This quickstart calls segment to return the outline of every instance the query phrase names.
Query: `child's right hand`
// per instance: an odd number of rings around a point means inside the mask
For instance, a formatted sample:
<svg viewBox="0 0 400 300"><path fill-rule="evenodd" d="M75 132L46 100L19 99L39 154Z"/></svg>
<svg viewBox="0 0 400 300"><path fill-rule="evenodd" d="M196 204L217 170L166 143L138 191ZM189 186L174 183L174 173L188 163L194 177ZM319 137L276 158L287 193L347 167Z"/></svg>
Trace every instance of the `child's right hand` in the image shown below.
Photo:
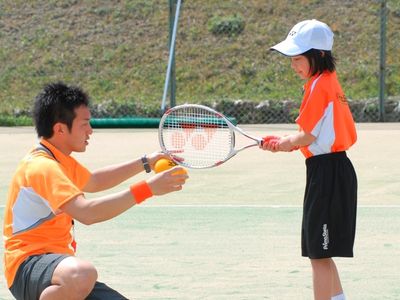
<svg viewBox="0 0 400 300"><path fill-rule="evenodd" d="M270 135L263 138L263 143L260 147L261 149L266 150L273 152L277 152L278 150L279 140L282 139L278 136L277 136Z"/></svg>

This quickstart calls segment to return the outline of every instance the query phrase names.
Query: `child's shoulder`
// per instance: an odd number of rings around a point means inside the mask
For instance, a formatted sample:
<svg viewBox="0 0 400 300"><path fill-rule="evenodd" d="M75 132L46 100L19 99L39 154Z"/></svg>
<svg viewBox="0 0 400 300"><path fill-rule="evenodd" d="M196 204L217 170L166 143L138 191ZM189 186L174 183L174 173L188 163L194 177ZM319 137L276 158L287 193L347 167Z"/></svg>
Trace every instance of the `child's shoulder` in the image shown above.
<svg viewBox="0 0 400 300"><path fill-rule="evenodd" d="M321 80L326 82L327 81L337 81L337 76L336 71L331 72L327 71L325 71L319 75L321 75Z"/></svg>
<svg viewBox="0 0 400 300"><path fill-rule="evenodd" d="M322 89L332 90L333 89L341 89L336 73L337 72L326 72L328 71L321 73L318 79L318 87Z"/></svg>

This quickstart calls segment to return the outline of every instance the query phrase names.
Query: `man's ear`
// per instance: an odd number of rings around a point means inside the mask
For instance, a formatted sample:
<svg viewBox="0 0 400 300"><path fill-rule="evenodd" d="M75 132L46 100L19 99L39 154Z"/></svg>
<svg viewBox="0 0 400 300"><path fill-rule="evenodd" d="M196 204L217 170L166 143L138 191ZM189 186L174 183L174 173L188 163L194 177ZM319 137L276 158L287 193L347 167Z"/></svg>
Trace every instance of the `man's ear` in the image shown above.
<svg viewBox="0 0 400 300"><path fill-rule="evenodd" d="M64 124L59 122L55 124L54 123L53 130L53 134L56 135L62 135L67 132L67 128L66 124Z"/></svg>

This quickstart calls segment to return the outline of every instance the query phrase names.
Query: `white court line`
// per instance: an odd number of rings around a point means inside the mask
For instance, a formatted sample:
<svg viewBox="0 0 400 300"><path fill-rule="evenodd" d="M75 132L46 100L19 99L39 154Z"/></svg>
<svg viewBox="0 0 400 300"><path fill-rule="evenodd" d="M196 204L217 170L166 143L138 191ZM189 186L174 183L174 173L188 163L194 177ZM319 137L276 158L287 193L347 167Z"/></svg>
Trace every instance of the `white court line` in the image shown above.
<svg viewBox="0 0 400 300"><path fill-rule="evenodd" d="M302 208L302 205L249 205L243 204L245 205L237 204L207 204L203 205L199 204L190 204L184 205L186 204L178 205L180 204L172 205L160 205L154 204L156 205L145 205L141 207L146 208L150 208L154 207L159 208L165 207L170 208L181 208L179 207L186 208L241 208L270 208L274 209L285 208ZM358 205L358 208L400 208L400 205Z"/></svg>
<svg viewBox="0 0 400 300"><path fill-rule="evenodd" d="M260 205L242 204L244 205L238 204L204 204L206 205L199 204L185 204L179 205L181 204L169 205L160 205L154 204L156 205L143 205L138 207L149 208L164 208L162 207L169 208L270 208L274 209L285 208L302 208L302 205ZM400 208L400 205L359 205L356 207L361 208ZM4 209L6 205L0 205L0 209Z"/></svg>
<svg viewBox="0 0 400 300"><path fill-rule="evenodd" d="M180 204L171 205L165 204L167 205L160 205L154 204L156 205L145 205L141 207L151 208L153 207L160 208L164 207L173 208L181 208L179 207L186 208L302 208L302 206L300 205L261 205L253 204L255 205L247 204L194 204L184 204L180 205Z"/></svg>

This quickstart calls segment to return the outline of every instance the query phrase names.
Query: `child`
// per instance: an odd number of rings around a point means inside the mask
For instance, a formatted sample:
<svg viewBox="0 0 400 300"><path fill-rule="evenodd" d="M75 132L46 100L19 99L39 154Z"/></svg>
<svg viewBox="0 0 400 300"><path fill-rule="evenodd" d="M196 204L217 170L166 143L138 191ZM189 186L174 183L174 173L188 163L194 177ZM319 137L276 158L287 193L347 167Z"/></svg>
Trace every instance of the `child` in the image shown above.
<svg viewBox="0 0 400 300"><path fill-rule="evenodd" d="M314 298L318 300L345 300L337 269L332 257L353 257L353 249L355 234L357 199L357 178L353 167L345 152L355 143L357 137L354 122L345 96L337 79L335 69L335 60L331 52L333 44L333 33L327 25L317 20L306 20L295 25L289 33L285 40L271 48L291 58L291 68L298 74L300 78L306 80L303 98L296 122L300 128L298 133L281 137L276 136L264 143L262 148L273 152L282 151L288 152L293 150L300 149L306 159L307 177L303 208L302 235L302 256L310 257L313 273Z"/></svg>

